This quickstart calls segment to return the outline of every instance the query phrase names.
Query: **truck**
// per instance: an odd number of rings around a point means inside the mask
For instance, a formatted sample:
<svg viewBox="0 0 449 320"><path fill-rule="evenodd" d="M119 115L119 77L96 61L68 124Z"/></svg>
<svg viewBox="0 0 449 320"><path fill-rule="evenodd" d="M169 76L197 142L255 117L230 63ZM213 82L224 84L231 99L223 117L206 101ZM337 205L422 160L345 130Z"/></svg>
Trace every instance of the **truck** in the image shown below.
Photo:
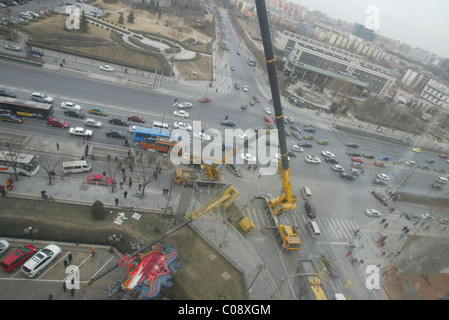
<svg viewBox="0 0 449 320"><path fill-rule="evenodd" d="M72 127L69 129L69 133L72 135L81 136L85 137L92 136L93 132L92 130L88 130L84 128L80 127Z"/></svg>
<svg viewBox="0 0 449 320"><path fill-rule="evenodd" d="M297 264L298 270L299 292L300 296L307 300L328 300L321 286L322 282L318 275L317 271L314 265L312 260L308 260L300 259Z"/></svg>
<svg viewBox="0 0 449 320"><path fill-rule="evenodd" d="M299 250L301 245L301 241L297 230L295 226L291 225L286 214L276 214L270 205L270 201L274 198L271 194L265 196L266 205L265 210L268 216L269 221L274 225L267 227L276 230L276 237L279 242L284 250L289 251L295 250Z"/></svg>

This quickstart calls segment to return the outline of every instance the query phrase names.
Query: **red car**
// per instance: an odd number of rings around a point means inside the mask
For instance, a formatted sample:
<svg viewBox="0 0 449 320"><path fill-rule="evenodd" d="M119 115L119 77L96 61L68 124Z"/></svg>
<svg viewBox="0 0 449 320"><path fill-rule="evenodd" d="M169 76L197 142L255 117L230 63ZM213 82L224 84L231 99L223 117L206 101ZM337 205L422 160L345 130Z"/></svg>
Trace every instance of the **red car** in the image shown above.
<svg viewBox="0 0 449 320"><path fill-rule="evenodd" d="M269 123L274 123L274 121L271 117L267 116L264 116L264 119Z"/></svg>
<svg viewBox="0 0 449 320"><path fill-rule="evenodd" d="M353 162L364 163L364 159L363 161L360 157L352 157L351 159Z"/></svg>
<svg viewBox="0 0 449 320"><path fill-rule="evenodd" d="M144 117L135 115L132 115L128 116L128 121L143 123L145 122L145 121Z"/></svg>
<svg viewBox="0 0 449 320"><path fill-rule="evenodd" d="M104 185L111 185L114 181L112 178L98 174L90 174L87 178L87 183L93 184Z"/></svg>
<svg viewBox="0 0 449 320"><path fill-rule="evenodd" d="M47 125L50 126L65 128L68 128L69 126L69 122L67 122L59 118L51 118L47 121Z"/></svg>
<svg viewBox="0 0 449 320"><path fill-rule="evenodd" d="M17 249L10 254L5 258L3 260L0 264L0 267L7 272L11 272L22 264L35 254L37 250L34 246L30 245L25 245L22 247Z"/></svg>
<svg viewBox="0 0 449 320"><path fill-rule="evenodd" d="M449 157L449 155L445 154L441 154L439 155L441 158L445 158L445 159Z"/></svg>

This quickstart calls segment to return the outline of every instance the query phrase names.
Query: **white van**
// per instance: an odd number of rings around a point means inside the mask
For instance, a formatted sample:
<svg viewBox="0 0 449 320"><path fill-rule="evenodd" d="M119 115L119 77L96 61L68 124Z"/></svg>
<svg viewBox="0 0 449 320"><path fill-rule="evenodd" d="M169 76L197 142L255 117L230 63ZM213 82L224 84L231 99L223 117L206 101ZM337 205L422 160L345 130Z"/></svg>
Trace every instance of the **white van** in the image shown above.
<svg viewBox="0 0 449 320"><path fill-rule="evenodd" d="M301 190L302 197L306 200L310 199L312 196L311 189L308 187L303 187Z"/></svg>
<svg viewBox="0 0 449 320"><path fill-rule="evenodd" d="M313 239L314 238L317 238L321 235L320 230L316 222L312 221L310 221L307 223L307 227Z"/></svg>
<svg viewBox="0 0 449 320"><path fill-rule="evenodd" d="M163 129L168 130L170 130L169 125L166 123L165 123L154 121L153 124L153 128Z"/></svg>
<svg viewBox="0 0 449 320"><path fill-rule="evenodd" d="M63 173L65 174L74 173L78 173L87 172L91 171L91 164L84 160L79 160L77 161L71 161L63 162Z"/></svg>

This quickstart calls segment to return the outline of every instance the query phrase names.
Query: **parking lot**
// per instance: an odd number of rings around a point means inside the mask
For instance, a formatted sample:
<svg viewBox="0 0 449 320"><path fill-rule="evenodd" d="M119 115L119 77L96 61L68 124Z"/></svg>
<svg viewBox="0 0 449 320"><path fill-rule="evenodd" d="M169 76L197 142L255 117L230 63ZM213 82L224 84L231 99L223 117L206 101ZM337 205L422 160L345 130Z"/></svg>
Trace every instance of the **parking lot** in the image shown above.
<svg viewBox="0 0 449 320"><path fill-rule="evenodd" d="M23 275L20 267L9 273L0 268L0 300L48 300L51 294L54 300L60 300L72 299L81 300L89 300L108 299L108 288L124 274L125 268L119 267L107 275L95 282L92 286L88 286L88 281L110 267L114 265L118 262L118 255L114 253L110 253L107 247L101 246L96 246L94 255L92 258L92 246L83 244L53 243L59 246L62 250L61 254L47 266L43 269L41 273L32 278L28 278ZM69 253L73 255L72 265L77 267L79 271L79 289L75 289L73 297L69 289L64 292L63 284L67 278L72 276L66 269L63 262L68 260ZM26 244L31 244L36 247L38 251L47 246L51 242L11 239L6 239L11 245L10 250L0 259L2 260L16 249ZM67 270L73 269L70 266Z"/></svg>

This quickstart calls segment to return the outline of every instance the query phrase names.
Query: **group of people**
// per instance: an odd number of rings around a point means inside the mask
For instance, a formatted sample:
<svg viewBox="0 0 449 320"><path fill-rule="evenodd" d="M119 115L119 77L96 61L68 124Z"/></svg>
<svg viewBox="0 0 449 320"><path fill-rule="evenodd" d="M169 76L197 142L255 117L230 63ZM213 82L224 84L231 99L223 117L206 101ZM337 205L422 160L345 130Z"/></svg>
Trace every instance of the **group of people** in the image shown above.
<svg viewBox="0 0 449 320"><path fill-rule="evenodd" d="M9 177L5 184L5 186L3 185L0 186L0 192L3 197L7 196L6 195L6 190L10 191L14 188L13 184L13 180L12 177Z"/></svg>

